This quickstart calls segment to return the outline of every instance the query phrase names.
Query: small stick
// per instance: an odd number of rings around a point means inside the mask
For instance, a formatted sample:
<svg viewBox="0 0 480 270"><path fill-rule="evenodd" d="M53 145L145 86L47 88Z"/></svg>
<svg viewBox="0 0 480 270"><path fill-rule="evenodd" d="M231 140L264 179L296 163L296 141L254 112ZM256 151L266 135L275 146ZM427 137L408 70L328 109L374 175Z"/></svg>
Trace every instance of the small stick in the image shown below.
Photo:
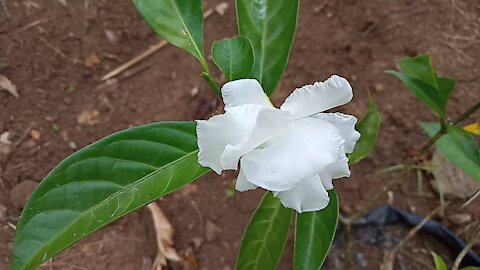
<svg viewBox="0 0 480 270"><path fill-rule="evenodd" d="M475 195L474 195L469 199L461 206L460 205L459 209L462 209L468 206L473 203L476 199L480 197L480 190L478 190Z"/></svg>
<svg viewBox="0 0 480 270"><path fill-rule="evenodd" d="M439 212L441 211L450 204L450 202L444 203L446 204L441 205L428 214L423 220L409 231L405 236L395 247L385 254L384 259L384 261L381 268L383 270L393 270L394 261L395 261L396 252L409 240L426 224L429 220Z"/></svg>
<svg viewBox="0 0 480 270"><path fill-rule="evenodd" d="M51 19L49 18L46 18L42 19L36 20L24 26L17 30L17 32L22 32L27 30L38 25L49 21Z"/></svg>
<svg viewBox="0 0 480 270"><path fill-rule="evenodd" d="M116 76L135 65L142 61L162 48L168 44L168 42L164 40L161 40L160 42L152 46L148 49L135 57L129 61L121 65L103 76L100 81L104 81L112 78ZM213 15L213 9L209 9L205 12L204 17L204 19L208 18L212 13Z"/></svg>
<svg viewBox="0 0 480 270"><path fill-rule="evenodd" d="M55 47L42 37L40 36L38 36L38 39L45 45L50 49L56 53L58 55L65 59L68 59L68 56L59 49Z"/></svg>
<svg viewBox="0 0 480 270"><path fill-rule="evenodd" d="M462 250L458 255L453 264L452 269L453 270L458 270L461 263L463 259L473 246L474 244L475 246L476 242L480 240L480 226L477 226L477 232Z"/></svg>

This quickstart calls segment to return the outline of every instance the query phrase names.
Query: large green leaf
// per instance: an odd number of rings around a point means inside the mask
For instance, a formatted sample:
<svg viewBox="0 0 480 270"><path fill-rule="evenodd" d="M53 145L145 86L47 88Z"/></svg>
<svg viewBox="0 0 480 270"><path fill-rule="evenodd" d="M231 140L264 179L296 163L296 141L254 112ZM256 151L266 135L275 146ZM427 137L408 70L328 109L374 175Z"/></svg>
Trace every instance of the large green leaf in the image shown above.
<svg viewBox="0 0 480 270"><path fill-rule="evenodd" d="M163 38L174 45L187 51L197 58L203 65L206 64L203 47L203 13L201 0L133 0L134 4L147 23L151 26L153 30Z"/></svg>
<svg viewBox="0 0 480 270"><path fill-rule="evenodd" d="M250 41L246 38L242 36L237 36L232 38L224 39L214 42L212 48L212 57L214 62L224 73L229 81L246 78L248 77L253 67L254 60L252 47Z"/></svg>
<svg viewBox="0 0 480 270"><path fill-rule="evenodd" d="M337 194L333 189L329 191L330 202L327 208L320 211L297 214L296 224L295 245L295 270L318 270L322 265L332 244L337 225L339 208Z"/></svg>
<svg viewBox="0 0 480 270"><path fill-rule="evenodd" d="M103 226L192 181L208 171L197 163L197 146L195 132L195 124L191 122L165 122L136 127L111 135L71 155L51 171L34 192L27 203L17 225L11 270L33 269L55 255L62 250Z"/></svg>
<svg viewBox="0 0 480 270"><path fill-rule="evenodd" d="M435 252L431 252L432 255L434 260L435 265L435 269L438 270L448 270L448 268L444 260L437 254Z"/></svg>
<svg viewBox="0 0 480 270"><path fill-rule="evenodd" d="M443 135L435 144L443 155L451 162L475 180L480 181L480 162L478 146L473 138L466 132L459 128L449 125L447 128L448 134ZM437 122L420 122L421 126L431 138L433 136L440 130L440 124Z"/></svg>
<svg viewBox="0 0 480 270"><path fill-rule="evenodd" d="M244 235L237 260L236 270L265 270L276 269L284 248L288 233L291 220L292 210L283 207L278 199L273 196L271 192L267 192L259 206L253 215Z"/></svg>
<svg viewBox="0 0 480 270"><path fill-rule="evenodd" d="M248 38L252 43L255 60L251 76L259 81L268 95L272 94L287 64L296 29L297 18L299 6L299 0L280 1L276 0L263 0L259 1L245 0L236 0L236 5L238 25L240 34Z"/></svg>
<svg viewBox="0 0 480 270"><path fill-rule="evenodd" d="M361 135L360 139L356 144L353 152L348 156L350 164L354 164L358 162L368 156L373 150L376 144L377 139L381 121L381 116L373 99L369 94L368 107L368 111L366 115L356 124L356 129Z"/></svg>

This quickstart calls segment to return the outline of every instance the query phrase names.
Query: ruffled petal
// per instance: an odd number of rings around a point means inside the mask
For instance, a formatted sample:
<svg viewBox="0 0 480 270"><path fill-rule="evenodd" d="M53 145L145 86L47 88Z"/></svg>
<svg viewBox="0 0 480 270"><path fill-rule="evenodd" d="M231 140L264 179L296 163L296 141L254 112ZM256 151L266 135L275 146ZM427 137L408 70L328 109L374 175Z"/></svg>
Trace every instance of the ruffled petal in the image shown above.
<svg viewBox="0 0 480 270"><path fill-rule="evenodd" d="M345 153L344 147L342 146L336 161L328 166L323 170L321 171L319 175L326 190L333 189L333 185L332 180L335 179L345 177L349 177L351 173L349 169L348 159Z"/></svg>
<svg viewBox="0 0 480 270"><path fill-rule="evenodd" d="M360 137L360 133L355 130L355 126L357 122L357 118L351 115L347 115L342 113L319 113L312 116L318 118L319 118L329 122L336 127L339 131L342 137L345 141L345 152L349 153L353 152L356 143Z"/></svg>
<svg viewBox="0 0 480 270"><path fill-rule="evenodd" d="M295 115L298 118L309 116L348 103L353 97L352 89L349 83L346 79L336 75L330 76L330 78L323 82L317 82L312 85L306 85L300 88L297 88L285 101L281 107L282 110L288 111Z"/></svg>
<svg viewBox="0 0 480 270"><path fill-rule="evenodd" d="M257 188L257 186L249 182L246 177L242 170L240 169L239 175L237 177L235 188L237 191L242 192L252 190Z"/></svg>
<svg viewBox="0 0 480 270"><path fill-rule="evenodd" d="M222 97L226 108L248 104L254 104L259 105L265 107L273 107L268 97L264 92L262 87L258 81L254 79L241 79L226 83L222 88Z"/></svg>
<svg viewBox="0 0 480 270"><path fill-rule="evenodd" d="M293 122L286 131L252 151L244 155L241 159L241 166L243 171L250 182L267 190L276 191L285 191L293 188L303 179L309 178L317 175L328 166L336 161L344 141L335 127L326 121L316 118L309 117L300 119Z"/></svg>
<svg viewBox="0 0 480 270"><path fill-rule="evenodd" d="M228 144L221 156L221 166L225 169L237 170L240 157L281 133L288 129L289 125L294 121L292 114L275 108L264 108L259 111L255 124L247 136L244 137L241 141L235 144Z"/></svg>
<svg viewBox="0 0 480 270"><path fill-rule="evenodd" d="M309 178L302 180L298 185L291 189L286 191L280 192L277 195L281 202L284 207L291 208L295 210L299 213L311 211L317 211L325 208L329 203L330 199L326 190L323 185L321 180L319 176L314 176Z"/></svg>
<svg viewBox="0 0 480 270"><path fill-rule="evenodd" d="M220 158L225 149L228 144L235 144L241 142L244 137L248 136L252 129L255 125L258 114L263 108L262 106L254 105L246 105L229 108L224 114L214 116L207 120L197 120L197 126L196 128L198 141L197 142L199 148L198 159L199 162L202 166L209 167L219 175L223 169L221 165Z"/></svg>

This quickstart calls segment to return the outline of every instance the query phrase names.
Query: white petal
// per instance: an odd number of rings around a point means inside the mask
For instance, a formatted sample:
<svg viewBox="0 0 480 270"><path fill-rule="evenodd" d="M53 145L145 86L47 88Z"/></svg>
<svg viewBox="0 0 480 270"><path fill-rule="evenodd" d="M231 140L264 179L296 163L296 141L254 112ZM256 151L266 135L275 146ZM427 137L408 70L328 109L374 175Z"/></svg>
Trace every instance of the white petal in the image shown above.
<svg viewBox="0 0 480 270"><path fill-rule="evenodd" d="M249 181L254 184L267 190L276 191L283 191L291 189L297 185L301 180L317 175L328 166L336 161L344 141L335 127L326 121L316 118L309 118L298 119L290 125L288 130L245 155L241 159L241 163L242 169Z"/></svg>
<svg viewBox="0 0 480 270"><path fill-rule="evenodd" d="M346 157L344 147L342 146L336 161L328 166L320 172L320 177L324 186L328 190L333 189L332 179L335 179L345 177L349 177L351 173L349 169L348 158Z"/></svg>
<svg viewBox="0 0 480 270"><path fill-rule="evenodd" d="M230 144L226 146L221 158L221 166L225 169L237 170L240 157L281 133L288 129L289 125L294 121L292 114L275 108L263 108L258 114L255 125L251 130L248 135L243 137L242 141L235 144Z"/></svg>
<svg viewBox="0 0 480 270"><path fill-rule="evenodd" d="M225 83L221 90L224 103L226 108L248 104L254 104L266 107L273 107L269 99L262 89L262 87L258 81L254 79L241 79Z"/></svg>
<svg viewBox="0 0 480 270"><path fill-rule="evenodd" d="M238 174L235 186L236 190L242 192L252 190L257 188L257 186L249 182L245 176L245 175L241 169L240 168L239 176Z"/></svg>
<svg viewBox="0 0 480 270"><path fill-rule="evenodd" d="M327 192L324 187L321 180L319 176L315 176L303 180L295 187L289 190L281 192L277 195L281 202L284 207L291 208L295 210L299 213L311 211L317 211L325 208L329 203L330 199Z"/></svg>
<svg viewBox="0 0 480 270"><path fill-rule="evenodd" d="M263 107L256 105L246 105L229 108L225 114L214 116L207 120L198 120L196 129L197 133L199 150L198 159L199 162L202 166L209 167L218 174L221 174L222 168L220 158L225 149L226 145L238 143L251 132L252 129L255 125L257 116Z"/></svg>
<svg viewBox="0 0 480 270"><path fill-rule="evenodd" d="M357 118L353 116L340 113L320 113L313 116L327 121L336 127L339 131L342 137L345 141L345 153L349 153L353 152L356 143L360 137L360 133L355 130L355 125L357 122Z"/></svg>
<svg viewBox="0 0 480 270"><path fill-rule="evenodd" d="M306 85L300 88L298 88L289 96L281 107L282 110L288 111L295 115L298 118L309 116L347 103L353 98L352 88L346 79L336 75L333 75L324 82L317 82L312 85Z"/></svg>

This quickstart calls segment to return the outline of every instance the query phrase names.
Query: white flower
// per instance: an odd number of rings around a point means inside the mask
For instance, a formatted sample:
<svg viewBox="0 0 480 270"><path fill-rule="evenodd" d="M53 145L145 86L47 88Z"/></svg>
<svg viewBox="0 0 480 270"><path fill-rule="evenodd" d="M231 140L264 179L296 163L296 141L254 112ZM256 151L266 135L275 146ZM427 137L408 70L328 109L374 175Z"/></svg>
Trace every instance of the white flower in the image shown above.
<svg viewBox="0 0 480 270"><path fill-rule="evenodd" d="M240 162L240 170L236 184L237 191L246 191L260 187L273 192L285 207L294 209L298 212L315 211L325 208L329 202L327 190L333 188L332 179L350 176L347 153L351 153L360 135L354 128L357 120L354 116L337 113L320 113L333 108L348 103L353 97L351 86L345 78L334 75L326 81L304 86L295 90L279 109L275 108L265 94L260 84L254 79L244 79L226 83L222 88L222 94L225 105L225 114L212 116L209 120L197 120L197 131L199 151L198 160L202 166L209 167L219 175L224 170L237 170Z"/></svg>

